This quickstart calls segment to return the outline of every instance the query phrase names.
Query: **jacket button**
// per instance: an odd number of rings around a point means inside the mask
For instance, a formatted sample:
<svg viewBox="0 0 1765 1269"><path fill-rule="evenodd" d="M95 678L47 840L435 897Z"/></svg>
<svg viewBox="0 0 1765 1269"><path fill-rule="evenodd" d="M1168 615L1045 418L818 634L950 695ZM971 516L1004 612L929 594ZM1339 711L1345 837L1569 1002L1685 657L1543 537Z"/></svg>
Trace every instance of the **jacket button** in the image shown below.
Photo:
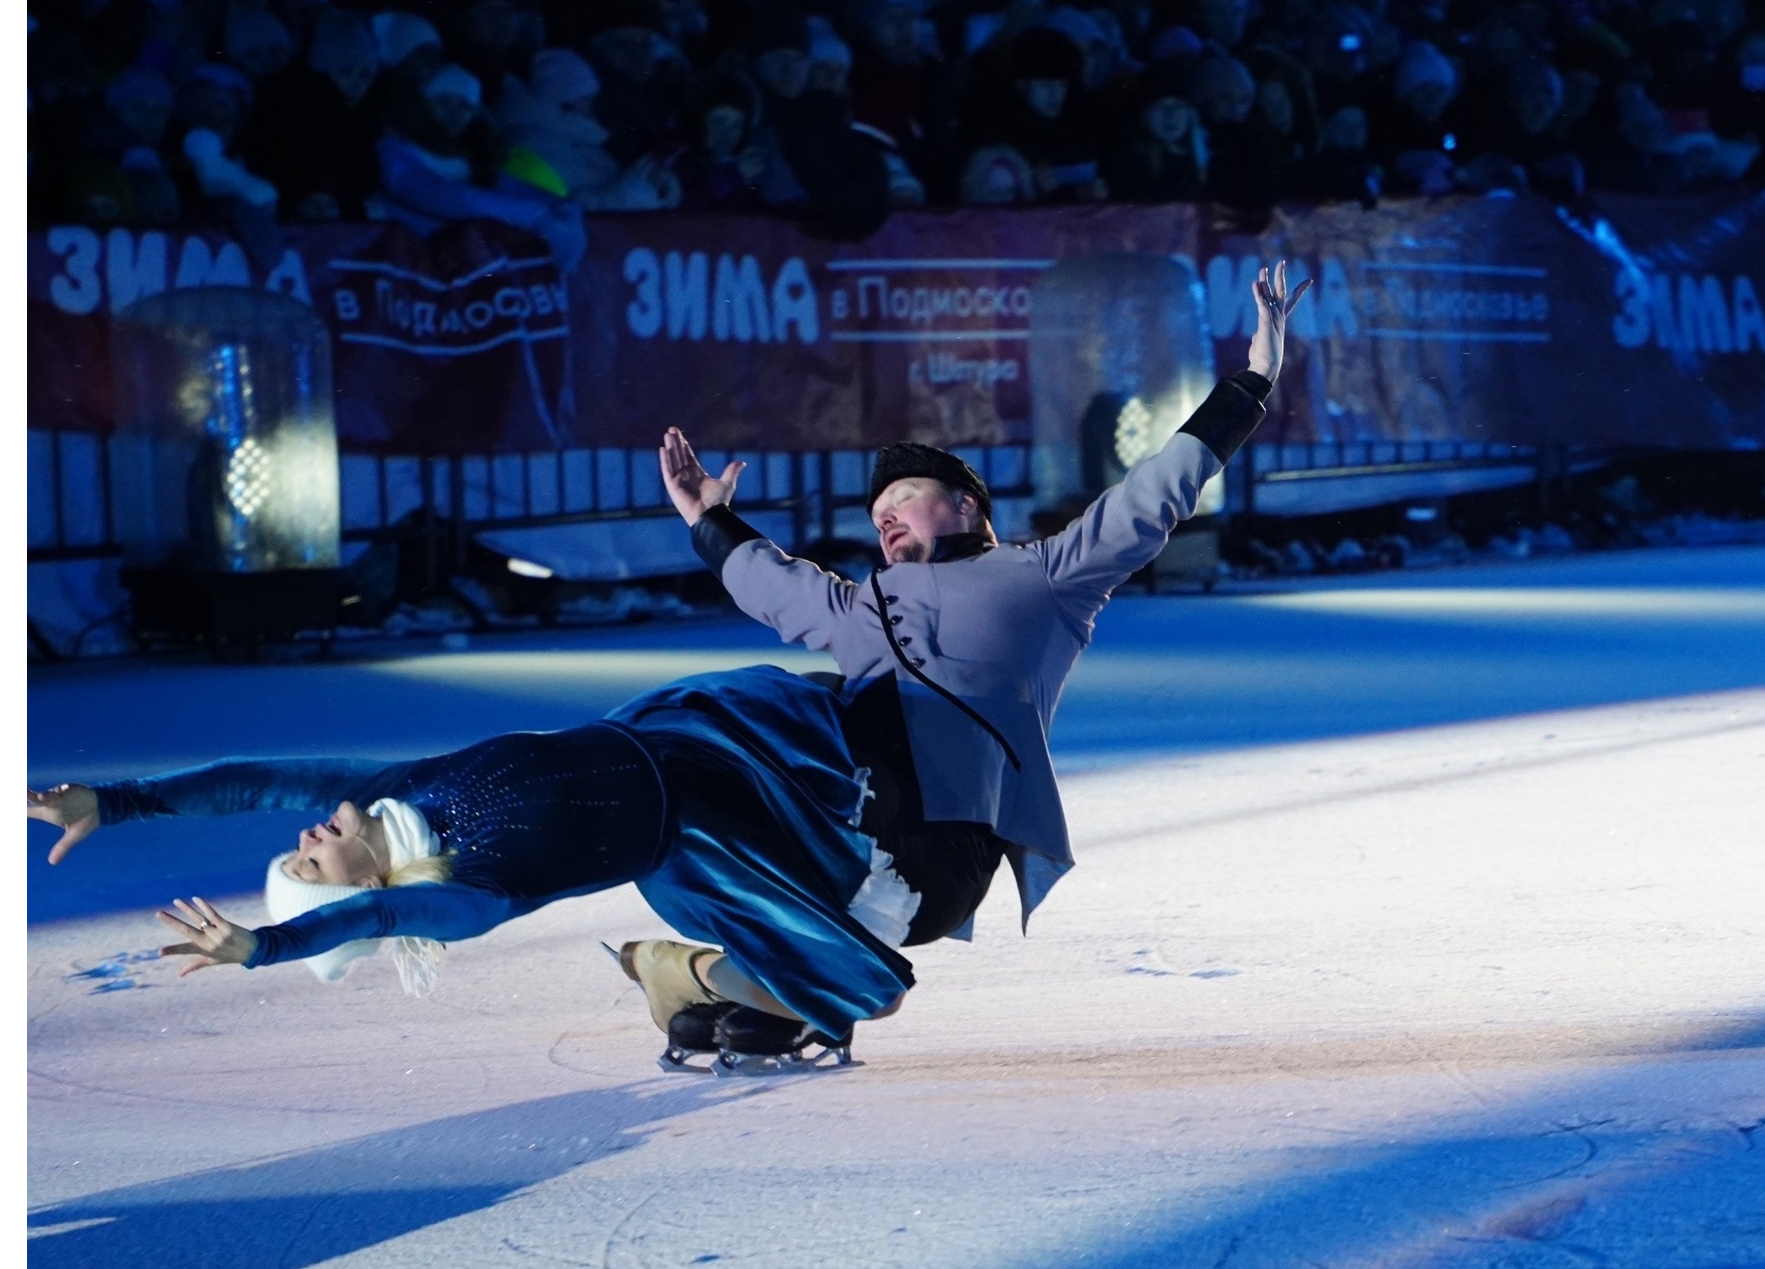
<svg viewBox="0 0 1765 1269"><path fill-rule="evenodd" d="M911 665L916 668L921 667L925 664L925 658L921 657L916 657L911 660Z"/></svg>
<svg viewBox="0 0 1765 1269"><path fill-rule="evenodd" d="M906 646L911 644L912 640L911 636L903 636L898 641L901 646Z"/></svg>
<svg viewBox="0 0 1765 1269"><path fill-rule="evenodd" d="M889 618L891 625L899 625L903 618L901 615L894 615Z"/></svg>

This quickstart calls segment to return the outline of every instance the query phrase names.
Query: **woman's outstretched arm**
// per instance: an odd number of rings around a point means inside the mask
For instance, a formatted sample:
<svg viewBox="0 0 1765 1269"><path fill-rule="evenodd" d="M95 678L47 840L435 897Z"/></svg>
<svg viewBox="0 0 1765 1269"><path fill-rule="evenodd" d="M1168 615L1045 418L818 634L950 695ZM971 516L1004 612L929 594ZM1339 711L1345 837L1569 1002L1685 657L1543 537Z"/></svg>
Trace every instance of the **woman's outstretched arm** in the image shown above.
<svg viewBox="0 0 1765 1269"><path fill-rule="evenodd" d="M504 895L455 881L373 889L304 913L284 923L255 929L256 949L244 964L249 968L314 956L353 940L405 936L427 938L446 943L478 936L529 909Z"/></svg>
<svg viewBox="0 0 1765 1269"><path fill-rule="evenodd" d="M88 786L71 784L44 791L27 790L27 816L57 825L65 831L50 853L50 863L57 863L72 847L99 827L153 816L220 816L260 810L329 810L345 799L365 806L380 797L397 795L400 780L412 764L353 759L296 758L292 759L229 759L146 778Z"/></svg>
<svg viewBox="0 0 1765 1269"><path fill-rule="evenodd" d="M202 898L173 901L178 914L162 910L158 916L185 941L161 948L161 956L187 955L195 958L180 971L180 976L209 965L231 963L253 967L313 957L354 940L407 936L453 942L479 935L533 907L478 887L453 883L434 883L370 890L302 914L285 923L250 930L229 921Z"/></svg>

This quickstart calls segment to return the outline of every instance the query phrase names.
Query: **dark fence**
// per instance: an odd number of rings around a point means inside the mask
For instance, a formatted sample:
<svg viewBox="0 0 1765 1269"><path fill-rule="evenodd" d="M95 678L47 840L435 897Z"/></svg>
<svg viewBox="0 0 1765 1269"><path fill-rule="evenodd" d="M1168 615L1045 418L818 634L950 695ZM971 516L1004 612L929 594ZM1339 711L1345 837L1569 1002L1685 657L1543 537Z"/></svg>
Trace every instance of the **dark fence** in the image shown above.
<svg viewBox="0 0 1765 1269"><path fill-rule="evenodd" d="M621 448L585 448L531 453L423 457L348 452L342 456L343 538L346 542L396 541L422 552L425 575L431 587L465 568L472 535L487 531L613 522L673 516L652 451ZM1551 482L1610 454L1547 446L1458 441L1371 442L1253 444L1237 457L1230 475L1229 510L1235 516L1287 515L1427 497L1423 482L1391 487L1391 496L1333 493L1363 480L1438 482L1441 493L1535 482L1545 505ZM109 449L103 438L82 431L30 431L29 562L120 557L111 514ZM841 512L865 507L871 450L842 449L814 451L706 450L700 460L713 473L733 459L747 462L737 500L744 512L788 514L791 550L868 534ZM1002 501L1035 497L1029 443L958 448Z"/></svg>
<svg viewBox="0 0 1765 1269"><path fill-rule="evenodd" d="M414 457L349 452L342 456L343 539L347 542L399 541L422 548L431 585L466 566L468 543L478 531L548 527L674 516L651 450L587 448L533 453ZM111 510L111 457L105 438L81 431L34 430L29 433L30 492L27 558L32 563L121 556ZM745 461L738 503L747 512L789 514L793 550L839 537L839 511L867 506L870 450L812 451L706 450L699 455L705 468L715 473L731 460ZM1029 444L958 448L1001 500L1033 497Z"/></svg>

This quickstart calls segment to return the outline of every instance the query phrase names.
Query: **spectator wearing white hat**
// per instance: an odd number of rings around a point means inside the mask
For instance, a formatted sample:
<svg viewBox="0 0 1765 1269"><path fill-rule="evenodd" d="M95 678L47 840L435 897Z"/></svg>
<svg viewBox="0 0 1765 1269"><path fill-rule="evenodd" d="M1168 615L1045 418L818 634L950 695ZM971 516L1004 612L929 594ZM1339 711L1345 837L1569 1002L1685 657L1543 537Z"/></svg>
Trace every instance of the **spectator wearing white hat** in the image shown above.
<svg viewBox="0 0 1765 1269"><path fill-rule="evenodd" d="M442 63L442 40L436 28L425 19L410 13L388 11L375 14L372 20L372 29L382 67L390 71L403 71L420 80L426 80Z"/></svg>
<svg viewBox="0 0 1765 1269"><path fill-rule="evenodd" d="M534 56L527 83L506 76L495 119L510 151L504 172L553 195L570 199L588 211L653 210L679 204L680 182L652 156L644 155L624 170L606 149L607 131L597 119L594 107L600 88L600 78L580 56L568 49L542 49Z"/></svg>

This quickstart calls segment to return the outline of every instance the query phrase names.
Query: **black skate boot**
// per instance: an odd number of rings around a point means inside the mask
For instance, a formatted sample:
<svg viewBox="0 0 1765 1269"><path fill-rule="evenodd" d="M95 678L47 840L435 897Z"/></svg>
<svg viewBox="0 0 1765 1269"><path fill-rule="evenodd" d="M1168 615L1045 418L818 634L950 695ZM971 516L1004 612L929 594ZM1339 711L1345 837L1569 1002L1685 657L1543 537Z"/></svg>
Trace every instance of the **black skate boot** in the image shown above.
<svg viewBox="0 0 1765 1269"><path fill-rule="evenodd" d="M670 1020L668 1028L668 1046L657 1063L664 1072L710 1073L712 1064L696 1064L688 1060L697 1054L714 1054L718 1051L717 1028L721 1018L739 1007L729 1002L695 1003L677 1012Z"/></svg>
<svg viewBox="0 0 1765 1269"><path fill-rule="evenodd" d="M715 1038L719 1053L711 1068L718 1076L747 1076L780 1074L814 1069L862 1065L851 1058L851 1032L840 1038L831 1037L805 1022L785 1018L746 1006L735 1006L719 1017L716 1023ZM810 1046L818 1046L820 1051L810 1057L803 1052Z"/></svg>

